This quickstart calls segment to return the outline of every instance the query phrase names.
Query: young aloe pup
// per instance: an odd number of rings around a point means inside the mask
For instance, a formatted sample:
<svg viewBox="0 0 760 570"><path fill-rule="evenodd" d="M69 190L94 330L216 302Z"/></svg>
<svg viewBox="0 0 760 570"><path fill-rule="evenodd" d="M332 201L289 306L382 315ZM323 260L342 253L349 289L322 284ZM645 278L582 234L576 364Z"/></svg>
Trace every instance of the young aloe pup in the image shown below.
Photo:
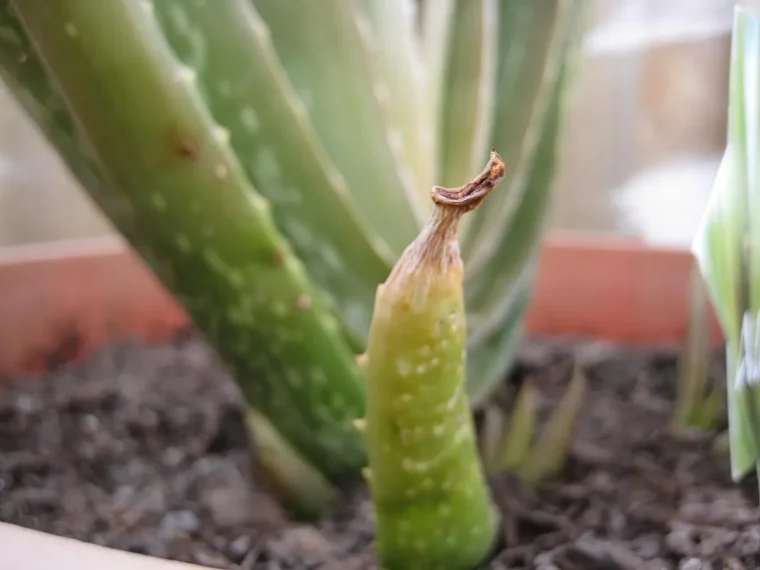
<svg viewBox="0 0 760 570"><path fill-rule="evenodd" d="M384 570L472 570L482 561L495 541L498 524L479 457L465 383L466 357L466 327L463 293L463 266L459 251L458 228L461 217L481 203L504 176L504 163L494 150L486 168L474 181L458 189L433 188L432 197L435 207L428 225L405 251L384 284L377 291L367 353L367 418L360 424L365 431L369 462L368 481L376 512L376 549Z"/></svg>

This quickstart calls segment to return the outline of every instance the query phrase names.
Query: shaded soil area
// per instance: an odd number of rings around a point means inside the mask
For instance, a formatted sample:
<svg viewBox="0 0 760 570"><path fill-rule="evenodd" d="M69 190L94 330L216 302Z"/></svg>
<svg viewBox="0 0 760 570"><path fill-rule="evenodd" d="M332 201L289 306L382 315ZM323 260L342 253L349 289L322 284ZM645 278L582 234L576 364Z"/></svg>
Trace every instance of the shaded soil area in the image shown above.
<svg viewBox="0 0 760 570"><path fill-rule="evenodd" d="M2 521L125 550L221 568L253 570L319 569L324 570L365 570L378 568L372 550L372 507L363 488L354 489L338 509L312 525L290 522L263 486L255 468L255 449L245 431L239 393L207 345L190 333L159 347L129 341L113 344L82 363L60 367L46 375L6 380L0 390L0 517ZM755 476L740 484L731 483L725 441L712 435L675 434L667 427L672 413L676 372L675 352L626 349L594 343L575 344L532 340L523 344L517 366L503 392L530 378L540 390L542 415L554 408L568 381L574 358L586 369L590 389L574 436L573 451L560 478L533 494L507 473L493 481L494 494L505 516L504 541L488 569L595 570L760 569L760 514ZM723 383L724 365L719 355L714 360L712 379Z"/></svg>

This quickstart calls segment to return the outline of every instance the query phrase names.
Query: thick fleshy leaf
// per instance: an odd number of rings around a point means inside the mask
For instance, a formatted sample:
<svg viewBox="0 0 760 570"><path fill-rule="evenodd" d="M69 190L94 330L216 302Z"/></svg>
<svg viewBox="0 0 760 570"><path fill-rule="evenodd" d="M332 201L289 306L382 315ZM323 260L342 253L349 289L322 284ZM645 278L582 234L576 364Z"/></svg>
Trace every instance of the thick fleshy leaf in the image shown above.
<svg viewBox="0 0 760 570"><path fill-rule="evenodd" d="M443 85L443 100L439 116L437 163L436 184L452 187L458 186L478 173L484 158L488 154L496 93L495 85L497 66L497 34L499 23L497 17L497 0L457 0L446 63ZM488 204L491 209L495 204Z"/></svg>
<svg viewBox="0 0 760 570"><path fill-rule="evenodd" d="M466 292L470 333L468 340L471 361L469 388L473 403L477 405L485 400L502 379L510 362L521 333L520 326L534 283L546 215L550 201L557 159L558 141L563 116L566 85L570 77L571 55L565 55L558 79L553 86L551 105L544 119L539 137L540 142L529 165L525 181L526 188L522 195L512 222L503 236L501 244L486 270L467 283ZM567 50L576 49L581 33L581 12L577 11L565 37Z"/></svg>
<svg viewBox="0 0 760 570"><path fill-rule="evenodd" d="M474 345L500 327L502 322L519 296L516 285L522 280L531 280L530 272L539 255L546 217L551 200L554 178L558 157L558 142L564 115L566 88L572 77L572 65L578 53L583 23L583 1L571 0L565 4L570 12L562 29L560 48L561 57L558 63L558 72L551 86L550 104L542 119L537 137L538 143L526 166L523 181L524 189L520 191L513 215L501 234L498 247L492 251L487 264L480 272L471 272L472 267L468 265L468 281L466 290L471 328L471 341Z"/></svg>
<svg viewBox="0 0 760 570"><path fill-rule="evenodd" d="M755 6L739 5L735 12L731 56L727 145L704 216L693 245L694 252L723 329L727 344L727 396L732 475L737 480L757 466L760 455L760 399L757 387L760 377L760 352L757 348L757 320L760 313L760 222L758 210L760 206L760 97L760 14Z"/></svg>
<svg viewBox="0 0 760 570"><path fill-rule="evenodd" d="M392 149L394 142L388 131L387 117L377 98L381 76L370 49L372 26L363 16L357 0L288 0L251 0L269 27L276 52L299 96L306 105L307 112L326 150L345 178L361 213L375 229L378 239L385 240L397 256L414 239L429 208L409 169L399 161Z"/></svg>
<svg viewBox="0 0 760 570"><path fill-rule="evenodd" d="M455 11L459 0L426 0L422 3L421 30L424 59L427 66L428 87L429 89L428 98L433 124L433 133L436 140L440 139L440 132L442 108L445 92L445 72L447 67L454 22ZM454 185L458 186L462 182L458 182Z"/></svg>
<svg viewBox="0 0 760 570"><path fill-rule="evenodd" d="M314 281L337 307L344 322L360 346L366 343L376 285L386 277L393 262L392 253L375 240L374 231L358 213L346 182L327 156L303 106L278 61L266 26L249 0L221 0L198 3L179 0L160 0L154 4L156 15L173 49L187 66L196 72L200 88L214 118L230 132L230 143L250 179L273 204L273 214L278 227L286 235Z"/></svg>
<svg viewBox="0 0 760 570"><path fill-rule="evenodd" d="M406 165L414 176L417 188L422 194L424 208L429 206L429 190L434 180L434 139L432 111L427 99L428 78L416 25L417 0L361 0L364 12L371 26L369 44L370 52L377 64L376 97L384 109L389 140L399 162Z"/></svg>
<svg viewBox="0 0 760 570"><path fill-rule="evenodd" d="M339 497L339 491L329 483L324 475L303 459L290 443L281 436L272 423L263 415L252 408L248 410L247 421L256 441L256 451L258 460L268 484L286 506L301 518L308 519L315 519L329 508L333 507Z"/></svg>
<svg viewBox="0 0 760 570"><path fill-rule="evenodd" d="M504 181L506 188L487 209L476 213L463 240L463 254L471 276L476 277L490 264L517 214L518 205L526 189L525 179L537 148L541 143L542 126L552 100L552 93L568 53L568 32L575 33L577 12L582 10L583 0L498 0L498 54L495 89L497 94L490 143L502 156L507 166L507 174Z"/></svg>
<svg viewBox="0 0 760 570"><path fill-rule="evenodd" d="M15 4L24 30L53 81L42 84L44 74L25 72L6 64L13 57L37 66L37 58L6 42L0 43L4 73L21 102L56 144L59 125L44 110L56 84L86 141L107 187L84 187L94 195L101 191L113 193L141 239L140 254L153 263L158 276L182 304L228 364L252 405L265 415L299 453L332 478L356 476L365 457L363 444L350 424L364 409L364 388L353 356L333 316L309 284L305 271L275 227L264 198L256 192L197 93L192 72L176 60L161 35L148 3L114 0L108 2L27 0ZM103 26L103 22L118 22L117 26Z"/></svg>
<svg viewBox="0 0 760 570"><path fill-rule="evenodd" d="M500 326L492 330L489 335L472 340L468 339L468 391L472 405L477 408L487 401L492 392L503 380L507 369L513 361L523 334L523 319L532 291L534 270L528 269L513 290L514 297L505 318L501 322ZM535 269L537 259L532 259L531 264Z"/></svg>

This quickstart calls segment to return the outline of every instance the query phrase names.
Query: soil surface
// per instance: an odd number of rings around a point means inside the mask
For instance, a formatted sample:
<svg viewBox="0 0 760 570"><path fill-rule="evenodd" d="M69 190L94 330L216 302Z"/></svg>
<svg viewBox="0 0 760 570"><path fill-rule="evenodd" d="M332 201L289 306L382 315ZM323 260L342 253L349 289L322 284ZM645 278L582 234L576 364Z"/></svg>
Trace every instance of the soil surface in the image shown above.
<svg viewBox="0 0 760 570"><path fill-rule="evenodd" d="M371 505L363 488L355 489L337 510L313 525L294 523L279 509L255 472L255 449L245 431L239 393L212 352L196 335L188 334L160 347L131 342L114 343L83 363L61 366L43 376L7 379L0 390L0 520L111 547L220 568L255 570L315 569L326 570L377 569L372 547ZM714 434L674 434L668 427L673 407L676 361L674 352L624 349L600 343L524 342L516 369L503 391L529 378L540 390L542 411L553 410L570 376L573 358L585 367L590 387L574 437L572 453L560 477L536 493L528 492L513 475L506 474L493 481L494 494L504 514L504 541L488 569L596 570L735 570L760 568L760 515L755 476L738 485L730 481L725 442ZM712 379L724 383L722 359L715 357ZM723 417L716 434L726 427Z"/></svg>

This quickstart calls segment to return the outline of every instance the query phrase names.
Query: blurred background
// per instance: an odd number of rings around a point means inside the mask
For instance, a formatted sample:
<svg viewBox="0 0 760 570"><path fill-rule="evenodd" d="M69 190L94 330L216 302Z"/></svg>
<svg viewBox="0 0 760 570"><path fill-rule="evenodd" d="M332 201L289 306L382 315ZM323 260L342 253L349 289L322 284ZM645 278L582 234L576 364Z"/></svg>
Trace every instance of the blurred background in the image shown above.
<svg viewBox="0 0 760 570"><path fill-rule="evenodd" d="M551 222L552 230L614 234L637 238L660 246L688 248L706 202L725 142L730 38L734 1L724 0L597 0L585 47L585 59L576 82L562 143L562 159ZM107 235L112 232L110 225L96 210L32 124L20 111L0 82L0 246Z"/></svg>

